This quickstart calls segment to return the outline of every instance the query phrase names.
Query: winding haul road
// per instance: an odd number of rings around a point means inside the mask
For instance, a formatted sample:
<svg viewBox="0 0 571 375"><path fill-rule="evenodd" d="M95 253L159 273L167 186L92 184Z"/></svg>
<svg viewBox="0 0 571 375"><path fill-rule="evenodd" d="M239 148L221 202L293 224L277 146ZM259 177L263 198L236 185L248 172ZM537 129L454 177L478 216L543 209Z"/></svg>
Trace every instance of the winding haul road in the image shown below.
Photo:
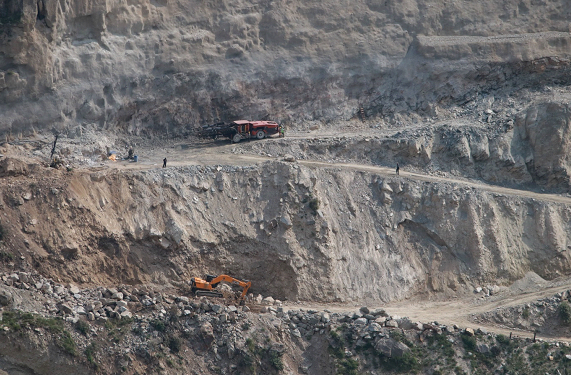
<svg viewBox="0 0 571 375"><path fill-rule="evenodd" d="M483 328L490 332L501 333L507 335L511 333L521 337L533 337L533 331L524 331L483 322L474 322L474 316L497 309L520 305L555 295L556 293L571 289L571 277L566 277L539 285L535 284L529 285L529 289L515 293L505 290L499 294L484 299L477 296L460 297L444 301L434 301L413 299L389 303L382 306L390 315L407 316L413 321L429 322L436 321L442 324L452 325L456 324L461 327ZM243 166L276 160L276 157L264 156L252 154L236 154L231 151L237 146L225 143L205 146L177 147L166 150L147 150L142 162L136 163L121 162L110 164L112 168L122 170L161 168L164 155L168 158L168 167L175 167L191 165L226 165ZM469 180L410 172L400 168L400 178L433 183L447 183L501 195L523 197L540 201L571 205L571 197L554 194L546 194L486 184ZM310 168L331 168L373 173L381 176L394 177L395 169L386 167L353 163L341 163L312 160L296 160L298 164ZM304 303L285 305L290 308L323 309L339 312L357 311L359 306L351 304L332 304ZM571 337L547 336L539 334L538 337L551 340L571 342ZM303 134L298 136L294 138L304 138Z"/></svg>

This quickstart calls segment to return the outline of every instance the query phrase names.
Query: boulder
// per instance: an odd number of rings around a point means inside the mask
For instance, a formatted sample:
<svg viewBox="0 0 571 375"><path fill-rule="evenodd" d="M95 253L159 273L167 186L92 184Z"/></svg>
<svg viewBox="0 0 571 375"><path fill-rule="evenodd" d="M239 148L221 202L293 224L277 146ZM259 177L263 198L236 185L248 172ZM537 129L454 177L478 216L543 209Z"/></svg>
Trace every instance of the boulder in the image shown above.
<svg viewBox="0 0 571 375"><path fill-rule="evenodd" d="M123 293L121 292L116 292L111 295L111 299L118 300L122 300L123 298Z"/></svg>
<svg viewBox="0 0 571 375"><path fill-rule="evenodd" d="M23 175L28 175L28 165L24 162L16 158L7 157L0 161L0 177L14 176Z"/></svg>
<svg viewBox="0 0 571 375"><path fill-rule="evenodd" d="M394 358L400 358L406 353L410 351L410 348L406 346L406 345L391 338L384 338L380 337L376 339L374 346L375 350L381 353L387 357Z"/></svg>
<svg viewBox="0 0 571 375"><path fill-rule="evenodd" d="M10 292L6 290L0 290L0 306L10 306L14 302L14 298L11 292Z"/></svg>
<svg viewBox="0 0 571 375"><path fill-rule="evenodd" d="M272 306L274 304L275 300L270 296L267 297L266 297L262 300L262 304Z"/></svg>
<svg viewBox="0 0 571 375"><path fill-rule="evenodd" d="M58 309L65 314L73 314L73 310L68 304L64 303L58 305Z"/></svg>
<svg viewBox="0 0 571 375"><path fill-rule="evenodd" d="M213 327L210 322L206 322L204 323L203 323L200 329L200 332L202 337L207 344L211 344L214 339L214 336Z"/></svg>
<svg viewBox="0 0 571 375"><path fill-rule="evenodd" d="M407 330L409 330L414 328L414 323L409 320L410 319L405 317L397 320L398 327Z"/></svg>
<svg viewBox="0 0 571 375"><path fill-rule="evenodd" d="M69 291L73 294L78 294L80 293L80 289L75 285L73 284L69 284L68 287Z"/></svg>
<svg viewBox="0 0 571 375"><path fill-rule="evenodd" d="M188 304L189 302L189 298L185 296L180 296L176 298L176 301L179 302L183 302L184 304Z"/></svg>
<svg viewBox="0 0 571 375"><path fill-rule="evenodd" d="M386 327L397 328L398 328L398 322L395 320L388 320L390 321L386 321L385 324Z"/></svg>
<svg viewBox="0 0 571 375"><path fill-rule="evenodd" d="M382 328L380 324L376 323L371 323L368 328L369 331L372 332L381 332L382 330Z"/></svg>
<svg viewBox="0 0 571 375"><path fill-rule="evenodd" d="M479 353L485 354L490 352L490 350L489 345L481 343L483 344L478 344L476 348Z"/></svg>

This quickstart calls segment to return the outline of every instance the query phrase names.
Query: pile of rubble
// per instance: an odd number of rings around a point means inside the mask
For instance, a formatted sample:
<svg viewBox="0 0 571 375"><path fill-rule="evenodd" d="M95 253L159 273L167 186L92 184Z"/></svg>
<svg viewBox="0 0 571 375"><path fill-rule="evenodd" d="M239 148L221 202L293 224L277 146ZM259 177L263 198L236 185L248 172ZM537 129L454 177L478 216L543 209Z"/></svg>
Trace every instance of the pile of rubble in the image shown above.
<svg viewBox="0 0 571 375"><path fill-rule="evenodd" d="M281 319L280 327L288 328L292 336L309 338L316 333L323 334L329 331L332 325L349 324L358 328L366 328L366 334L361 338L367 340L374 337L385 328L415 329L421 331L429 329L439 332L443 330L453 331L454 328L430 324L414 323L407 319L389 315L382 309L370 310L363 306L358 312L348 313L333 313L328 310L322 311L297 309L285 310L281 301L271 297L249 294L246 299L247 305L239 306L232 304L226 306L223 300L212 301L203 297L199 299L157 292L145 287L134 288L123 286L115 288L107 288L101 287L81 289L72 284L64 285L38 275L25 272L2 274L0 278L7 287L0 292L0 301L2 305L20 308L15 302L15 289L25 290L32 293L43 308L29 312L45 316L59 316L74 324L80 319L102 322L112 319L118 320L132 318L140 322L150 321L156 319L168 319L173 313L178 317L205 315L216 318L217 323L234 322L252 309L248 306L256 306L257 312Z"/></svg>
<svg viewBox="0 0 571 375"><path fill-rule="evenodd" d="M473 351L482 356L498 350L492 335L483 330L443 325L436 322L414 322L405 317L391 316L383 309L371 309L362 306L358 311L340 312L284 307L282 302L271 297L248 295L244 306L234 304L227 299L190 297L160 292L145 286L100 287L81 289L71 284L65 285L32 273L15 272L0 275L0 331L8 339L12 329L10 323L2 321L2 314L14 318L12 311L35 314L48 318L61 317L77 347L76 352L89 352L96 341L100 349L88 360L104 364L110 369L116 366L127 368L144 363L148 372L152 367L165 371L172 355L177 355L189 363L196 363L198 354L202 359L196 373L242 373L244 363L257 362L263 372L272 365L267 358L274 358L274 366L284 365L277 358L287 354L291 359L291 363L298 363L302 359L294 357L319 340L346 358L360 359L362 366L373 366L358 354L371 349L383 358L397 359L406 356L414 356L413 347L433 348L435 337L446 337L447 342L458 348L456 356L463 356L461 346L466 346L466 337L473 337ZM565 293L543 301L539 301L532 306L548 308L566 298L570 293ZM49 328L31 325L26 334L50 337ZM304 366L299 366L301 373L310 373ZM113 364L112 358L120 358L119 364ZM523 346L531 343L523 339Z"/></svg>

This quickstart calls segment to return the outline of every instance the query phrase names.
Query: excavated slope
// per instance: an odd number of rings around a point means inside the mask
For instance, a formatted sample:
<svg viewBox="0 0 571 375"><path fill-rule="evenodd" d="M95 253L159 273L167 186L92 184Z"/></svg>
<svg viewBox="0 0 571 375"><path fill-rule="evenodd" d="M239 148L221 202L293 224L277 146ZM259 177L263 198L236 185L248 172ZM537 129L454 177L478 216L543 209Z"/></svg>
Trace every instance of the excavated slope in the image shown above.
<svg viewBox="0 0 571 375"><path fill-rule="evenodd" d="M458 294L480 285L507 284L532 270L548 280L569 271L570 200L566 198L524 198L512 195L518 191L490 192L459 183L418 181L410 178L335 168L314 169L293 163L267 162L254 167L184 167L133 172L63 172L43 169L26 177L9 177L3 180L1 222L9 248L17 249L23 258L22 262L57 280L93 285L185 282L196 275L226 273L253 281L253 292L290 300L381 302L435 293Z"/></svg>

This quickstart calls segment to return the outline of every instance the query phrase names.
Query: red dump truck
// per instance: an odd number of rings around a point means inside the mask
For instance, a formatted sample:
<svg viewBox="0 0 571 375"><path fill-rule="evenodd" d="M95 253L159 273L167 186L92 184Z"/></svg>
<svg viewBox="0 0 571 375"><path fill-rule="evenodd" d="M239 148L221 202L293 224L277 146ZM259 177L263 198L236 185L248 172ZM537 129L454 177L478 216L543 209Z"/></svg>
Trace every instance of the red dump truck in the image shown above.
<svg viewBox="0 0 571 375"><path fill-rule="evenodd" d="M216 138L221 136L229 138L233 143L237 143L244 139L248 139L252 138L259 139L263 139L268 136L280 133L280 125L273 121L259 121L237 120L230 123L221 122L216 124L203 126L200 135L206 137Z"/></svg>

